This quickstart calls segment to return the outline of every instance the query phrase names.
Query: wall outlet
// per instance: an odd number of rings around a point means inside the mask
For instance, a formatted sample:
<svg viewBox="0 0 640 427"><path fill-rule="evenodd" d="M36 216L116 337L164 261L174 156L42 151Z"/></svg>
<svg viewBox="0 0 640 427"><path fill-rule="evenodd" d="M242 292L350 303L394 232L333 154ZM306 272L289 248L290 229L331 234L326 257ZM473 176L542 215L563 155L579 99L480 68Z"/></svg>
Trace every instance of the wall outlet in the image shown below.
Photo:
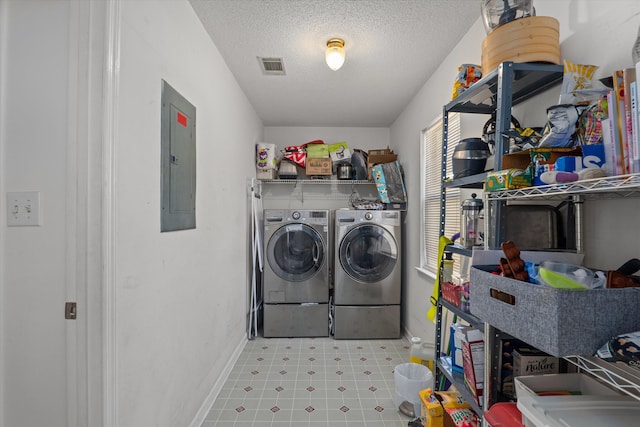
<svg viewBox="0 0 640 427"><path fill-rule="evenodd" d="M41 226L40 192L7 192L7 226Z"/></svg>

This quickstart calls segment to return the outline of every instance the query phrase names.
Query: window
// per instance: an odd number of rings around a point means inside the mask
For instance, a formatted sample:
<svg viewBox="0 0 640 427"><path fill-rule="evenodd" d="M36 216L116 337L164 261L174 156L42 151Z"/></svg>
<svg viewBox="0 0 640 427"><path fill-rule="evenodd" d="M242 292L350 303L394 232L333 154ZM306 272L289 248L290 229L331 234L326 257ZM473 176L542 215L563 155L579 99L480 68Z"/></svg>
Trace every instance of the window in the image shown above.
<svg viewBox="0 0 640 427"><path fill-rule="evenodd" d="M422 194L422 256L421 265L423 269L435 275L440 263L438 256L438 246L440 234L440 211L442 168L442 148L443 126L441 117L434 124L422 132L422 169L423 173ZM460 190L453 188L446 191L446 209L445 236L450 237L460 230ZM448 114L448 130L447 169L446 176L453 176L452 167L452 156L455 146L461 137L460 114ZM454 263L454 275L459 274L459 262Z"/></svg>

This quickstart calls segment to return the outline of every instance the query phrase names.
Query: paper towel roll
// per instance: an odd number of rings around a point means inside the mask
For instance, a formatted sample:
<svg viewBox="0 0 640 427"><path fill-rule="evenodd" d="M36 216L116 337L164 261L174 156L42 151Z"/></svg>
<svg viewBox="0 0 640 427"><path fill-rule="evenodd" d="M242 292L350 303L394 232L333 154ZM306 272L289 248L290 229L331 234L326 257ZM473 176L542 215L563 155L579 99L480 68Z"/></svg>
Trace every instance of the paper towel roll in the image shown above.
<svg viewBox="0 0 640 427"><path fill-rule="evenodd" d="M276 148L275 144L261 142L256 144L256 168L260 170L267 170L276 169Z"/></svg>

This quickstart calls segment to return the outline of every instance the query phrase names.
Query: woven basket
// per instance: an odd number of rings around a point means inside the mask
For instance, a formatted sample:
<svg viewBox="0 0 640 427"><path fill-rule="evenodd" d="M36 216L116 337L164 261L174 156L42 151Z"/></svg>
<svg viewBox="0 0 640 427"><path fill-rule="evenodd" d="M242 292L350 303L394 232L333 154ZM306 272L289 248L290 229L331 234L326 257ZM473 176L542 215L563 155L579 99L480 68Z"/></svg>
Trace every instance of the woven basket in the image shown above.
<svg viewBox="0 0 640 427"><path fill-rule="evenodd" d="M495 29L482 41L482 69L484 75L488 74L504 61L510 61L519 63L528 62L541 62L561 64L561 58L559 42L559 22L555 18L543 16L534 16L515 20Z"/></svg>

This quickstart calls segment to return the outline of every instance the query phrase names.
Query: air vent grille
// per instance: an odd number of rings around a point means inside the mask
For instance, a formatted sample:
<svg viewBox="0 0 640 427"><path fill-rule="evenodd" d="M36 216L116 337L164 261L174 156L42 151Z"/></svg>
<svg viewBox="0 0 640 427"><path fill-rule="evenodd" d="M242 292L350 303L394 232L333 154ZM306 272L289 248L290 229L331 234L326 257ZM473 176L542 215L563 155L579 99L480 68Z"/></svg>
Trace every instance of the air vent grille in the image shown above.
<svg viewBox="0 0 640 427"><path fill-rule="evenodd" d="M263 57L258 57L262 70L264 74L273 75L285 75L284 65L282 59L283 58Z"/></svg>

